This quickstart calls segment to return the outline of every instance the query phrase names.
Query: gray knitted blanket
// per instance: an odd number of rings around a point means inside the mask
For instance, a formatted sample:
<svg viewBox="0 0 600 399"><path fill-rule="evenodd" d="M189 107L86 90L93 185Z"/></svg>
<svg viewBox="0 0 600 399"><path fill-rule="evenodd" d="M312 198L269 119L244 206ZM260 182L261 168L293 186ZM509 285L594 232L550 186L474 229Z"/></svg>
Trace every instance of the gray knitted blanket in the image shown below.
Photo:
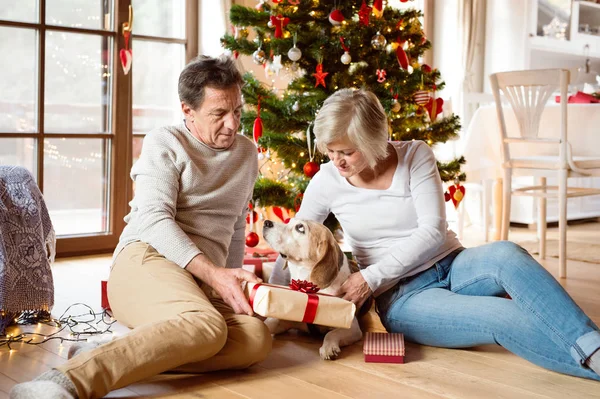
<svg viewBox="0 0 600 399"><path fill-rule="evenodd" d="M5 326L23 312L50 311L54 303L54 291L52 274L50 264L54 260L56 242L54 230L42 195L32 175L25 168L13 166L0 166L0 334L4 333Z"/></svg>

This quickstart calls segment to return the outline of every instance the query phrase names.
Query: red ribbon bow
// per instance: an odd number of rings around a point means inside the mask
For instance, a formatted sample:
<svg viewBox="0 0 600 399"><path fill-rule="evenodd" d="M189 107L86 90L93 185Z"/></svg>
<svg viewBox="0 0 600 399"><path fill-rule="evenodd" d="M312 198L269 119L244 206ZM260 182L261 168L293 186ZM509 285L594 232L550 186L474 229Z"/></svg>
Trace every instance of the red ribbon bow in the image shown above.
<svg viewBox="0 0 600 399"><path fill-rule="evenodd" d="M315 294L319 291L319 287L313 283L306 280L298 280L292 279L290 285L289 283L289 288L295 291L298 291L309 294Z"/></svg>

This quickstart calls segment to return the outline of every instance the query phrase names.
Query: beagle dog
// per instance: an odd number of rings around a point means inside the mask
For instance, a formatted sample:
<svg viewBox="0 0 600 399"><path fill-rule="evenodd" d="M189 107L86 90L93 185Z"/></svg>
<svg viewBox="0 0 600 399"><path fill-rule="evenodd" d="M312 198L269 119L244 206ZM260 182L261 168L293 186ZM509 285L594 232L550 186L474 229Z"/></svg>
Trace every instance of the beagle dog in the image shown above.
<svg viewBox="0 0 600 399"><path fill-rule="evenodd" d="M284 258L290 271L291 279L306 280L312 282L320 288L320 293L335 295L341 286L353 272L357 272L359 267L353 262L349 262L334 238L333 234L322 224L312 221L302 220L293 218L288 224L276 223L266 219L263 226L263 236L270 246ZM353 344L363 337L356 316L349 329L328 329L319 352L322 359L327 360L334 359L339 355L341 347ZM264 321L273 335L279 334L293 328L305 331L309 329L308 324L268 318Z"/></svg>

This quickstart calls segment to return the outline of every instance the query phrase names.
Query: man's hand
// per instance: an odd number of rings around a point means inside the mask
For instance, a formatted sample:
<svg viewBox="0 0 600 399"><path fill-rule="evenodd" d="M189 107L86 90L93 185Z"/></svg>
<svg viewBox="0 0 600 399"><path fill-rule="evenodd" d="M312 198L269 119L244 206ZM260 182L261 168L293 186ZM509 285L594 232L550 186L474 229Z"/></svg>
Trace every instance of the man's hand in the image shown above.
<svg viewBox="0 0 600 399"><path fill-rule="evenodd" d="M254 313L248 302L248 301L242 290L241 285L242 281L259 283L263 281L252 273L240 268L234 269L229 269L222 267L215 266L205 255L199 254L186 266L186 270L207 284L216 291L219 296L230 306L231 306L236 314L245 314L252 316Z"/></svg>
<svg viewBox="0 0 600 399"><path fill-rule="evenodd" d="M367 298L372 295L372 291L360 272L352 273L336 294L344 299L352 302L356 304L357 308L360 308Z"/></svg>

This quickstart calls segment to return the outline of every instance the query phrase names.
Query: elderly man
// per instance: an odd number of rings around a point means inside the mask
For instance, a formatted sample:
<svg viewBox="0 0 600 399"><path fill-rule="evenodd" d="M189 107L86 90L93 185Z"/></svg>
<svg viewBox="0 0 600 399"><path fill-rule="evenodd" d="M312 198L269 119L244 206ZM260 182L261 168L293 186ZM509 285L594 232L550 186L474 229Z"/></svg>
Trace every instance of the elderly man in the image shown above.
<svg viewBox="0 0 600 399"><path fill-rule="evenodd" d="M242 106L241 95L242 78L231 59L201 56L185 67L180 76L178 89L185 120L181 125L164 127L154 130L145 137L141 156L130 172L137 187L126 226L115 251L108 287L109 299L116 318L133 329L128 335L101 345L86 344L71 348L69 362L42 375L32 382L16 385L10 398L99 398L111 391L168 370L195 373L226 369L242 369L263 360L271 350L271 337L263 322L255 317L241 289L241 281L260 282L256 276L241 269L245 244L244 237L246 211L257 175L257 150L250 140L238 134Z"/></svg>

